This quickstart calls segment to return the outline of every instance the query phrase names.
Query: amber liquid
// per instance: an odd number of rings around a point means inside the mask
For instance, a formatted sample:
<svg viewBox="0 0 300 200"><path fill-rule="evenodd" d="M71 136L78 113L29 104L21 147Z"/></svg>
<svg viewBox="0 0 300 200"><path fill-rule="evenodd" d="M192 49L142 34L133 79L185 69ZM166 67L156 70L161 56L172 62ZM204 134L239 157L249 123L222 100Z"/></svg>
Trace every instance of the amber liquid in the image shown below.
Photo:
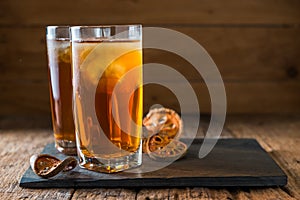
<svg viewBox="0 0 300 200"><path fill-rule="evenodd" d="M97 117L102 129L111 142L122 149L128 151L132 152L136 152L140 144L140 138L139 133L133 133L137 130L129 130L130 132L129 134L125 131L120 128L114 118L112 114L112 101L114 101L112 95L112 90L104 85L100 84L99 83L95 98L96 103L95 105ZM140 107L141 101L142 89L138 89L138 91L133 94L130 99L129 104L129 113L131 117L136 124L141 124L140 119ZM117 117L124 108L120 108L117 101L115 110ZM107 79L105 81L110 83L115 80ZM119 99L117 99L122 101L122 97ZM129 124L129 118L127 122Z"/></svg>
<svg viewBox="0 0 300 200"><path fill-rule="evenodd" d="M48 70L49 85L50 91L50 98L52 118L53 129L56 142L57 148L61 151L68 154L72 154L76 153L76 149L74 145L76 144L74 123L72 109L72 78L70 54L70 41L47 40L48 56L48 61L49 65ZM73 146L73 152L68 152L68 150L63 148L68 148Z"/></svg>
<svg viewBox="0 0 300 200"><path fill-rule="evenodd" d="M121 155L120 152L113 150L104 142L105 138L99 134L102 130L104 136L118 149L124 150L128 153L137 151L140 147L141 135L141 129L129 126L131 120L141 127L142 121L142 97L143 93L141 85L142 83L142 54L141 50L132 50L140 47L140 42L130 41L108 42L98 42L74 42L72 45L73 63L75 70L74 76L79 78L74 80L76 84L75 98L76 112L75 121L79 138L81 152L87 157L105 157L109 158L116 157L124 155L124 151ZM135 72L131 74L129 81L121 81L120 78L133 68L140 66ZM121 90L118 91L118 98L112 95L113 90L116 84L122 82ZM133 88L137 88L130 97L128 105L124 105L125 97ZM121 120L123 125L127 126L125 131L119 126L116 120ZM95 92L91 92L89 97L85 97L87 91L91 91L95 87ZM129 111L129 117L123 117L126 109ZM96 118L95 120L89 112L96 112ZM112 62L108 62L108 57L115 58ZM97 122L101 126L101 131L97 125ZM130 52L122 55L123 51ZM116 115L113 117L113 108ZM115 107L111 107L114 101Z"/></svg>

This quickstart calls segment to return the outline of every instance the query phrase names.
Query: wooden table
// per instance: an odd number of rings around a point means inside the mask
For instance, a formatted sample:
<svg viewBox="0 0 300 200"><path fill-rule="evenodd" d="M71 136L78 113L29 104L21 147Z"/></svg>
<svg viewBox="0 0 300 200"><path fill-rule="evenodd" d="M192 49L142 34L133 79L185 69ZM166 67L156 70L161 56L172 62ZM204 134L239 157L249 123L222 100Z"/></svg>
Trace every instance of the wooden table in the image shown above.
<svg viewBox="0 0 300 200"><path fill-rule="evenodd" d="M32 154L38 153L44 148L45 144L53 141L52 133L48 123L45 125L45 120L31 119L26 122L14 119L8 119L4 118L0 119L0 171L2 180L0 182L0 199L224 199L228 200L233 199L239 199L243 200L254 199L260 200L261 199L300 199L300 116L230 116L227 120L222 136L226 138L256 138L261 145L273 158L278 163L288 176L288 184L284 187L262 188L175 188L153 189L146 188L137 190L120 188L114 189L42 189L23 189L18 186L20 178L29 166L29 159ZM207 122L202 122L198 135L202 136L207 126ZM185 131L188 131L187 125Z"/></svg>

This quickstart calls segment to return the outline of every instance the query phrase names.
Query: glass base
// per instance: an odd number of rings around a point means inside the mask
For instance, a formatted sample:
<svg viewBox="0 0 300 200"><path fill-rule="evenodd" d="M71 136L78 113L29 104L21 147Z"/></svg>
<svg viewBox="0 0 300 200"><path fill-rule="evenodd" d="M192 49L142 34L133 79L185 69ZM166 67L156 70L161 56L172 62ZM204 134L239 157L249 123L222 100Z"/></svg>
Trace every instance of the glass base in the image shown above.
<svg viewBox="0 0 300 200"><path fill-rule="evenodd" d="M77 155L77 154L76 142L75 141L61 140L56 140L55 142L55 146L57 150L64 154L69 155Z"/></svg>
<svg viewBox="0 0 300 200"><path fill-rule="evenodd" d="M78 156L80 161L79 164L79 167L98 172L109 173L113 173L122 171L138 167L142 164L142 156L141 147L138 152L127 155L122 157L106 159L93 157L88 157L82 154Z"/></svg>

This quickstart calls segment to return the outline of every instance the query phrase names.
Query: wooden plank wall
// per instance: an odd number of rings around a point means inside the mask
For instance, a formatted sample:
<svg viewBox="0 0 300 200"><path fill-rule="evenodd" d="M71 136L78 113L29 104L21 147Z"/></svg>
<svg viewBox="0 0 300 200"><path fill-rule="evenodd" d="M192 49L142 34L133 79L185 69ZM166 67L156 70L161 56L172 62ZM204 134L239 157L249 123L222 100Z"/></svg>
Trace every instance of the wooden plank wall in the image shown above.
<svg viewBox="0 0 300 200"><path fill-rule="evenodd" d="M228 114L300 113L300 4L299 0L226 0L176 0L170 1L154 0L150 1L142 0L112 0L108 1L94 0L53 0L49 1L29 0L1 0L0 5L0 116L49 116L49 99L46 67L45 34L44 29L46 25L58 25L63 24L80 25L141 23L145 26L157 26L175 29L192 37L205 47L218 66L225 83L228 101ZM184 60L167 52L147 50L144 55L145 62L157 61L172 66L184 74L194 87L200 91L198 94L201 112L210 113L210 101L206 87L201 77L196 75ZM158 103L178 109L177 99L167 89L157 86L146 86L145 91L145 111L154 103Z"/></svg>

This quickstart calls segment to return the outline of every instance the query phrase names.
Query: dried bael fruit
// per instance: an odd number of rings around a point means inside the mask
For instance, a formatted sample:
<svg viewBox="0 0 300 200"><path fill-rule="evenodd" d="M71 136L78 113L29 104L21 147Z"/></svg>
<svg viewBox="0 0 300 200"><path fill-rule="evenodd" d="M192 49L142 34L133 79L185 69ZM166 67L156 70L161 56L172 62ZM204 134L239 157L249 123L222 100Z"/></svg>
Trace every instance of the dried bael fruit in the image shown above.
<svg viewBox="0 0 300 200"><path fill-rule="evenodd" d="M187 150L187 146L182 142L178 140L181 134L182 130L182 121L179 116L174 110L166 108L156 108L151 110L150 110L146 117L144 118L143 123L147 130L147 133L144 133L143 146L143 152L148 154L151 159L162 161L170 161L175 160L181 157L185 154Z"/></svg>
<svg viewBox="0 0 300 200"><path fill-rule="evenodd" d="M170 139L177 138L181 135L182 129L182 121L178 114L173 110L172 109L164 108L154 108L156 109L151 109L144 119L143 120L143 124L146 128L148 131L148 136L158 133L161 135L166 135Z"/></svg>
<svg viewBox="0 0 300 200"><path fill-rule="evenodd" d="M54 176L58 174L59 172L64 171L64 172L69 171L73 169L77 166L77 160L73 157L68 157L62 161L55 157L47 154L41 154L39 155L33 155L30 159L30 164L32 169L37 175L42 177L45 178L49 178Z"/></svg>
<svg viewBox="0 0 300 200"><path fill-rule="evenodd" d="M174 161L182 157L186 154L187 148L187 147L183 142L176 140L173 139L172 141L165 146L159 148L154 151L152 151L149 149L148 148L147 154L148 152L149 157L157 161ZM147 146L149 147L149 145Z"/></svg>

